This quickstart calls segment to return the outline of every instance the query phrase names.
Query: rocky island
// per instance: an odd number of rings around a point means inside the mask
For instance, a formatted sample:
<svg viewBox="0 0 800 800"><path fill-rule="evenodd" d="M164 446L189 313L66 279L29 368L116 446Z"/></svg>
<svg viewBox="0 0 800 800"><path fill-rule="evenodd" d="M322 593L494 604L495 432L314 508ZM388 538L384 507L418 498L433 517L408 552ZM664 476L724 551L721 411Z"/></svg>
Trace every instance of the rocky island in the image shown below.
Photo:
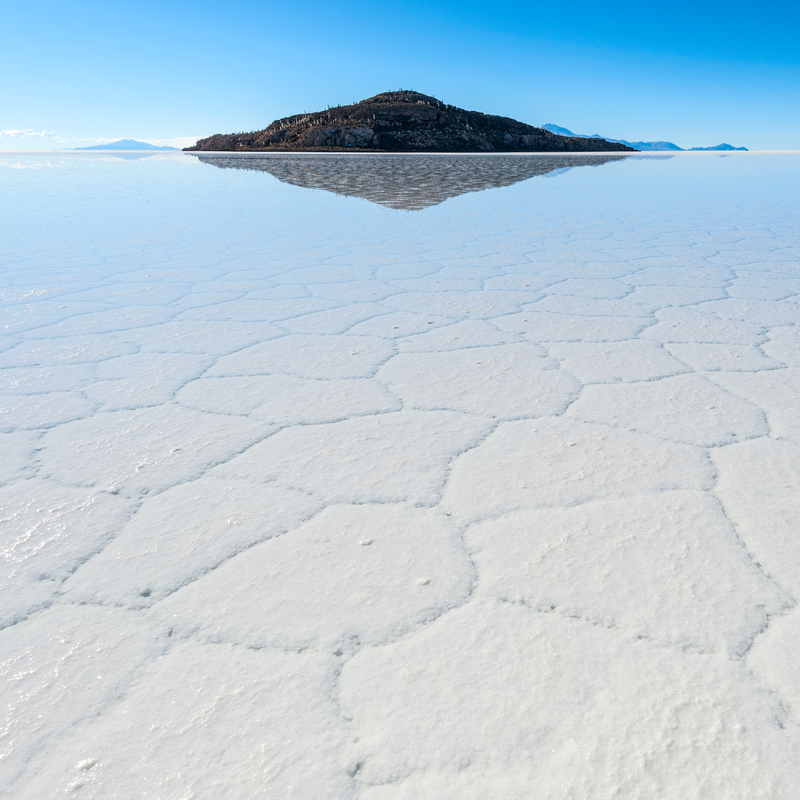
<svg viewBox="0 0 800 800"><path fill-rule="evenodd" d="M329 108L324 111L291 116L275 121L264 130L247 133L219 134L200 140L187 151L245 151L444 152L448 153L634 151L630 146L605 140L562 136L509 118L469 111L445 104L433 97L411 91L385 92L352 105Z"/></svg>

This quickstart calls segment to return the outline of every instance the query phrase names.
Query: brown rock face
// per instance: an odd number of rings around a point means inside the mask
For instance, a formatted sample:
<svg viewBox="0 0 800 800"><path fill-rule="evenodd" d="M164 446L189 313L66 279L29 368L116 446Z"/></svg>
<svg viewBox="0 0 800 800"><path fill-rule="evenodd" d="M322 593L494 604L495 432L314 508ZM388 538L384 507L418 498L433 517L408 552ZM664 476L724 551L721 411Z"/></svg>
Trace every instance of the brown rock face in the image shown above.
<svg viewBox="0 0 800 800"><path fill-rule="evenodd" d="M323 111L279 119L262 131L227 135L219 134L198 141L189 151L278 151L483 152L634 151L630 147L600 139L587 139L560 136L509 118L468 111L447 105L432 97L411 91L383 93L353 105L336 107Z"/></svg>

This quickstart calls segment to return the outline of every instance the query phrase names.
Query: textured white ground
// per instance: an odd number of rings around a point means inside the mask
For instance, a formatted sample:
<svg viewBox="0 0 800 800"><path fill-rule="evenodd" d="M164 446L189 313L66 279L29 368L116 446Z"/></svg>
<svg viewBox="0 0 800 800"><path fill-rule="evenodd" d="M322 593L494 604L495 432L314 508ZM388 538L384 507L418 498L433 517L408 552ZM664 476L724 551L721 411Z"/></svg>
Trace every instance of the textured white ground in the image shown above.
<svg viewBox="0 0 800 800"><path fill-rule="evenodd" d="M668 159L636 158L459 197L424 211L403 211L282 184L267 174L216 169L180 154L131 161L97 156L2 156L0 467L0 698L0 796L14 798L208 798L519 799L800 798L800 264L800 156L702 155Z"/></svg>

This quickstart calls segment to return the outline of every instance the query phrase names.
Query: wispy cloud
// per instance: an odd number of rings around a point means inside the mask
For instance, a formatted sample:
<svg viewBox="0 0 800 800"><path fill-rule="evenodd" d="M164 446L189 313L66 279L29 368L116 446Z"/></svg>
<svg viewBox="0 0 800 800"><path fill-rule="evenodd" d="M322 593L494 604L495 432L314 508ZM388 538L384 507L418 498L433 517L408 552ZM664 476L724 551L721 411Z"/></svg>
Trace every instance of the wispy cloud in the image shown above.
<svg viewBox="0 0 800 800"><path fill-rule="evenodd" d="M30 138L34 137L43 138L59 138L58 134L53 131L49 131L45 130L38 132L32 129L9 129L5 130L0 130L0 137L21 138Z"/></svg>

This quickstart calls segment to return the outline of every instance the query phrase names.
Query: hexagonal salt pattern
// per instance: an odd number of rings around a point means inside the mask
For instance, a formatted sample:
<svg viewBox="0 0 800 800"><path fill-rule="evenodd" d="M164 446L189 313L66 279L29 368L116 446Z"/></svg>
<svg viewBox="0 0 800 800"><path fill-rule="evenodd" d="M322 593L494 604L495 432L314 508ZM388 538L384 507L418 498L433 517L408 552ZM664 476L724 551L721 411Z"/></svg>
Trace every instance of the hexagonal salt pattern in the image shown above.
<svg viewBox="0 0 800 800"><path fill-rule="evenodd" d="M361 795L367 798L409 798L429 795L442 798L527 797L533 787L544 797L644 796L681 797L719 796L768 798L794 795L800 788L795 762L798 754L796 736L785 731L794 727L774 695L756 684L740 662L663 647L599 626L546 614L519 605L476 600L432 624L416 636L377 650L365 650L346 664L341 678L343 710L359 732L358 740L348 744L348 762L357 768Z"/></svg>
<svg viewBox="0 0 800 800"><path fill-rule="evenodd" d="M110 795L179 797L236 795L257 798L313 796L332 799L352 796L349 776L340 764L339 743L346 732L332 697L337 671L335 658L318 653L256 652L244 648L182 644L151 664L120 703L100 718L77 726L72 735L55 748L37 777L19 793L21 798L47 797L55 793L102 799ZM161 709L155 720L150 713L154 705Z"/></svg>
<svg viewBox="0 0 800 800"><path fill-rule="evenodd" d="M800 243L795 212L800 156L741 153L629 157L387 155L380 163L348 154L205 156L158 154L132 160L89 154L3 156L0 171L10 215L0 287L5 312L0 341L0 694L7 713L0 735L0 796L12 798L364 798L626 798L767 800L800 797L800 545L800 315ZM491 188L418 203L432 172L455 176L473 158ZM295 171L336 176L316 191L276 180L261 162L289 158ZM519 181L520 159L535 159L535 178ZM392 164L403 172L402 191L384 183Z"/></svg>
<svg viewBox="0 0 800 800"><path fill-rule="evenodd" d="M404 506L368 505L332 506L291 533L252 548L158 604L153 610L154 617L177 631L199 632L204 639L297 649L325 647L340 650L362 645L384 643L464 602L472 588L472 566L454 524L441 512Z"/></svg>

